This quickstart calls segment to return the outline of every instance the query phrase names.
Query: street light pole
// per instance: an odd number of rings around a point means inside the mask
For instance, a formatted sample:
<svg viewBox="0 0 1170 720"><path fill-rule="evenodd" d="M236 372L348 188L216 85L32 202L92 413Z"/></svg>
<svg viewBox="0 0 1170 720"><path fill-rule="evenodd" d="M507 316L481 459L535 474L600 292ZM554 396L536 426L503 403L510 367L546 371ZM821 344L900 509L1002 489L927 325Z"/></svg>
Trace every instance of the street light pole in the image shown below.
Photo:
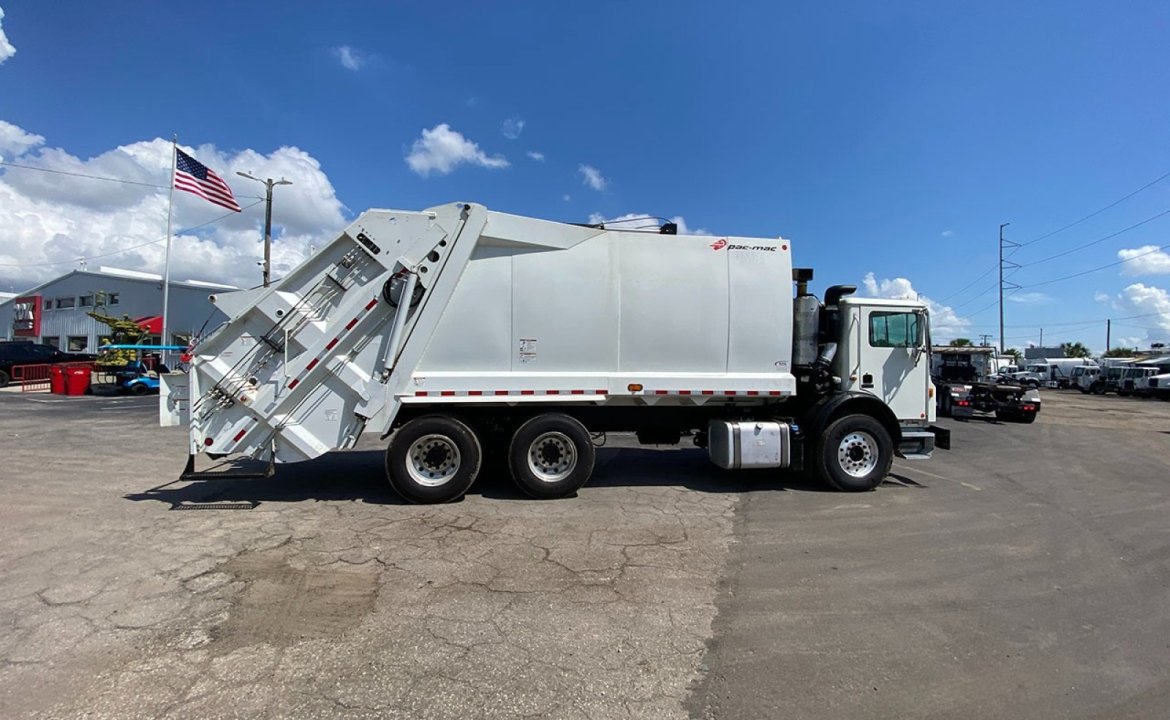
<svg viewBox="0 0 1170 720"><path fill-rule="evenodd" d="M270 178L263 180L255 177L248 173L237 171L237 175L263 183L266 189L266 204L264 234L263 265L263 286L267 288L270 284L271 264L271 228L273 187L277 185L289 185L293 184L283 178L277 181Z"/></svg>

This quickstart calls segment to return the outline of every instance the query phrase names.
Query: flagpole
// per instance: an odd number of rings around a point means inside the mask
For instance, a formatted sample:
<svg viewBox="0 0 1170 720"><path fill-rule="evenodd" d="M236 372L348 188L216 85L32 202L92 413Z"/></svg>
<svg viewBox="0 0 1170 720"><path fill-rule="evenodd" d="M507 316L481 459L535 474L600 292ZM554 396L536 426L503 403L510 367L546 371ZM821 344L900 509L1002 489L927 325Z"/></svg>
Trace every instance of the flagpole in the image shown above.
<svg viewBox="0 0 1170 720"><path fill-rule="evenodd" d="M169 326L168 322L170 259L172 232L172 220L174 189L175 169L177 154L177 133L172 136L172 148L169 184L170 188L168 208L166 245L164 261L163 294L162 325L162 335L160 339L160 345L169 345L168 336Z"/></svg>

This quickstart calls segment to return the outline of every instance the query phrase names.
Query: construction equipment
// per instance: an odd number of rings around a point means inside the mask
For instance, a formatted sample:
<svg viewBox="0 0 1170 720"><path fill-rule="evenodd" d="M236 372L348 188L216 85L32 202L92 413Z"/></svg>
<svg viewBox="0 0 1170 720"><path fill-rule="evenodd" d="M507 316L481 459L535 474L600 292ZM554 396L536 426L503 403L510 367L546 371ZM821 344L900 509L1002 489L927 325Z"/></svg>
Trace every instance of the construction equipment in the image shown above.
<svg viewBox="0 0 1170 720"><path fill-rule="evenodd" d="M400 494L415 502L443 502L461 497L476 479L485 453L504 448L512 476L524 491L539 498L571 495L589 479L595 453L592 434L632 430L643 443L675 443L689 433L720 467L804 468L839 490L866 491L881 483L895 454L920 459L950 442L945 429L933 428L934 402L928 362L928 311L919 301L854 298L854 286L829 287L823 303L807 292L812 270L793 269L789 240L676 235L672 224L656 232L610 230L601 225L572 225L495 212L459 202L416 212L371 209L284 278L265 288L212 295L212 302L232 318L194 347L190 374L165 376L160 411L164 425L190 419L190 456L244 454L275 462L296 462L354 445L365 431L388 437L387 477Z"/></svg>

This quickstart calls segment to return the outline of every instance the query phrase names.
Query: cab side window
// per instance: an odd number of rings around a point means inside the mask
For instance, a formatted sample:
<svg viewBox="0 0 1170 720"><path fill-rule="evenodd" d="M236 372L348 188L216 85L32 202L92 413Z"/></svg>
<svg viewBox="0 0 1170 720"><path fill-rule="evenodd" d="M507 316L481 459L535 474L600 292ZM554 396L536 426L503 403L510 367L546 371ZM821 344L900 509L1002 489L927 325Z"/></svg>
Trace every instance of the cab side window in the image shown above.
<svg viewBox="0 0 1170 720"><path fill-rule="evenodd" d="M910 312L881 312L875 311L870 314L869 342L872 347L892 347L910 348L919 346L922 331L918 314Z"/></svg>

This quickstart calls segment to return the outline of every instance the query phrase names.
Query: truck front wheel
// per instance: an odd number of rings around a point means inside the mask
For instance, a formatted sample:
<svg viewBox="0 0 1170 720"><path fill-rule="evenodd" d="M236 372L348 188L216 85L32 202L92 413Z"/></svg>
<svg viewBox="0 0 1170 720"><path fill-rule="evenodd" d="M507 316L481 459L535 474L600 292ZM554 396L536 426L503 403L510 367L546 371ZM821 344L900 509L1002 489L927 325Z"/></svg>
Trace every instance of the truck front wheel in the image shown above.
<svg viewBox="0 0 1170 720"><path fill-rule="evenodd" d="M441 415L429 415L414 419L404 425L393 435L386 453L386 471L390 484L402 497L411 502L423 504L446 503L462 497L474 482L480 470L482 454L480 443L473 431L462 422L452 417Z"/></svg>
<svg viewBox="0 0 1170 720"><path fill-rule="evenodd" d="M859 492L871 490L878 486L889 472L893 457L893 443L887 430L875 419L866 415L848 415L831 423L822 438L819 447L817 469L819 477L832 487L840 491Z"/></svg>
<svg viewBox="0 0 1170 720"><path fill-rule="evenodd" d="M576 419L560 413L549 413L536 416L523 424L514 434L509 449L509 464L513 478L522 491L535 498L547 499L571 496L587 482L592 473L595 460L595 450L587 429Z"/></svg>

